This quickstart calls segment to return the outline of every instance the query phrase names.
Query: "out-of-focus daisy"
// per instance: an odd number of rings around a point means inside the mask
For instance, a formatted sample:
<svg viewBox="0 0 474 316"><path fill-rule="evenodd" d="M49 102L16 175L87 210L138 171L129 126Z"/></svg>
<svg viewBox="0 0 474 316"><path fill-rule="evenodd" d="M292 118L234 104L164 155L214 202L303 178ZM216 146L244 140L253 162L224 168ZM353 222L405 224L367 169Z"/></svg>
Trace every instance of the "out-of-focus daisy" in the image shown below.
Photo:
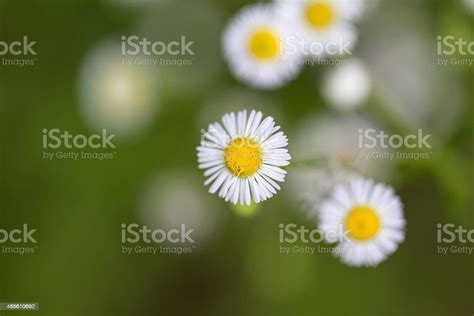
<svg viewBox="0 0 474 316"><path fill-rule="evenodd" d="M338 0L276 0L277 10L298 28L298 35L292 42L293 44L297 43L301 52L305 55L316 57L323 57L326 55L341 55L353 46L357 38L357 33L351 22L355 20L360 16L364 6L362 1Z"/></svg>
<svg viewBox="0 0 474 316"><path fill-rule="evenodd" d="M382 1L380 11L365 24L364 40L358 48L359 52L370 71L374 90L386 115L406 130L416 130L421 128L425 132L432 135L439 141L445 141L451 137L453 132L457 130L463 111L463 106L467 104L466 93L463 89L461 77L447 67L442 67L425 56L430 56L437 49L433 47L436 37L431 37L431 23L422 10L413 10L412 6L407 1ZM449 104L449 111L444 110L446 104Z"/></svg>
<svg viewBox="0 0 474 316"><path fill-rule="evenodd" d="M338 110L352 110L362 104L367 98L371 90L371 79L367 69L363 62L357 59L351 59L348 63L344 64L329 71L323 81L323 95L328 100L329 104Z"/></svg>
<svg viewBox="0 0 474 316"><path fill-rule="evenodd" d="M285 170L279 167L288 165L291 158L286 148L288 141L285 135L275 123L272 117L263 118L263 114L252 110L249 116L246 110L236 113L225 114L222 118L223 126L218 123L210 124L208 129L204 134L200 145L197 149L199 168L205 170L204 174L207 178L205 185L211 184L209 192L214 193L218 192L219 196L230 202L250 205L251 201L258 203L272 197L280 187L277 182L283 182L286 174Z"/></svg>
<svg viewBox="0 0 474 316"><path fill-rule="evenodd" d="M339 167L365 174L370 177L385 178L390 174L393 161L388 159L380 159L376 157L376 153L385 152L390 152L390 149L377 146L373 148L359 148L359 140L360 130L364 130L371 129L380 130L381 128L378 124L368 118L350 113L341 115L335 116L330 114L326 114L315 116L310 116L300 123L294 134L294 140L291 145L291 151L296 159L305 161L316 160L324 160L329 162L332 166Z"/></svg>
<svg viewBox="0 0 474 316"><path fill-rule="evenodd" d="M322 202L329 197L335 185L348 181L354 174L337 166L328 166L324 165L324 166L305 167L297 168L290 173L287 178L288 183L287 188L288 198L295 202L308 218L316 219Z"/></svg>
<svg viewBox="0 0 474 316"><path fill-rule="evenodd" d="M135 135L150 124L156 109L156 105L158 86L156 70L146 66L128 65L124 62L125 58L121 54L120 43L108 40L101 43L90 52L83 61L79 81L80 101L83 114L88 124L95 129L107 129L116 134L127 136Z"/></svg>
<svg viewBox="0 0 474 316"><path fill-rule="evenodd" d="M467 9L472 13L474 13L474 0L463 0L464 3Z"/></svg>
<svg viewBox="0 0 474 316"><path fill-rule="evenodd" d="M299 51L287 48L284 39L293 35L292 24L277 15L272 5L253 5L244 8L230 21L223 34L223 44L224 56L227 61L234 76L252 86L256 88L267 89L278 88L296 76L302 65Z"/></svg>
<svg viewBox="0 0 474 316"><path fill-rule="evenodd" d="M334 253L345 263L352 266L376 266L390 255L395 252L399 245L404 239L405 234L404 230L405 222L402 203L391 187L373 181L360 178L353 178L349 184L336 186L331 197L322 204L319 219L319 228L324 232L328 242L339 242ZM344 232L347 232L347 238L344 238ZM339 228L343 226L343 231Z"/></svg>
<svg viewBox="0 0 474 316"><path fill-rule="evenodd" d="M305 161L311 163L291 172L287 178L288 183L287 187L288 197L301 206L303 211L310 217L317 216L321 202L329 196L335 184L345 182L356 173L360 173L370 177L385 179L390 176L395 162L389 159L377 158L376 153L392 151L388 149L384 149L378 146L372 149L364 148L359 148L359 130L373 129L380 130L380 126L367 118L350 113L336 116L327 114L315 116L310 116L300 123L295 131L291 134L293 140L289 148L293 157L298 161Z"/></svg>
<svg viewBox="0 0 474 316"><path fill-rule="evenodd" d="M217 207L209 197L202 195L196 188L199 181L192 172L174 171L169 171L152 176L145 189L138 206L138 216L140 223L145 224L152 228L171 229L180 228L183 224L189 229L193 229L192 238L200 245L209 241L211 236L218 230L222 217L221 213L212 211Z"/></svg>

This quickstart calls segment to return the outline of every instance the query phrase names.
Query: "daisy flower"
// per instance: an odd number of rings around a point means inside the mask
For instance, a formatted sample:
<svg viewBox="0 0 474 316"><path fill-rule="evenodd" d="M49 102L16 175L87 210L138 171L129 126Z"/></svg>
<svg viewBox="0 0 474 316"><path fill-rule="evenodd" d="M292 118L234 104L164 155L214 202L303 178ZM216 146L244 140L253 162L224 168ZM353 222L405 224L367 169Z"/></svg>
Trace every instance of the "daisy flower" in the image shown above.
<svg viewBox="0 0 474 316"><path fill-rule="evenodd" d="M285 170L279 167L288 165L291 158L286 148L288 141L285 135L275 123L272 117L263 118L262 113L253 110L247 117L247 110L225 114L222 118L223 126L218 123L210 124L208 129L204 134L200 145L197 149L199 168L205 170L204 175L207 179L204 185L210 185L209 193L218 193L219 197L231 202L250 205L251 201L258 203L272 197L280 187L277 182L283 182L286 174Z"/></svg>
<svg viewBox="0 0 474 316"><path fill-rule="evenodd" d="M293 22L297 28L301 37L297 39L297 43L302 53L306 55L320 58L326 55L341 55L344 51L353 47L357 37L356 31L351 22L357 19L361 15L364 6L361 0L296 0L292 1L286 0L276 0L277 10L287 19Z"/></svg>
<svg viewBox="0 0 474 316"><path fill-rule="evenodd" d="M376 266L390 255L395 252L398 246L404 239L404 230L405 222L402 203L391 187L373 181L360 178L353 178L347 183L336 186L331 197L322 204L320 215L320 229L325 233L326 239L330 242L336 242L334 232L340 232L341 225L348 236L344 238L340 233L336 236L339 241L334 253L345 263L351 266Z"/></svg>
<svg viewBox="0 0 474 316"><path fill-rule="evenodd" d="M253 5L244 8L230 21L223 34L223 45L224 57L227 61L234 76L253 87L263 89L278 88L296 76L301 68L300 55L299 50L288 48L285 39L293 34L291 23L286 22L283 18L278 17L272 5Z"/></svg>

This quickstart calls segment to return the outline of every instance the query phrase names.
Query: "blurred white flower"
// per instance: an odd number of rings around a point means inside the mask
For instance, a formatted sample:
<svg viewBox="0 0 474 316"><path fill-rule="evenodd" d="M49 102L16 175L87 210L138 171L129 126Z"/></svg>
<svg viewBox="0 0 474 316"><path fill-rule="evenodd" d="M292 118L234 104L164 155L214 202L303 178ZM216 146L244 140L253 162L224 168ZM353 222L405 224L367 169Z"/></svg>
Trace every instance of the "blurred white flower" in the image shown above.
<svg viewBox="0 0 474 316"><path fill-rule="evenodd" d="M390 149L375 147L371 149L363 148L359 148L359 130L373 129L380 130L377 124L364 117L357 115L349 114L335 116L330 114L325 114L308 118L298 125L297 129L292 137L292 143L290 147L294 157L297 161L306 160L322 159L327 161L333 166L337 166L360 172L371 177L384 178L389 174L390 169L388 160L384 159L365 159L373 152L389 151Z"/></svg>
<svg viewBox="0 0 474 316"><path fill-rule="evenodd" d="M196 189L199 187L199 181L188 173L169 171L154 176L146 188L139 203L139 212L138 214L140 222L147 225L152 228L169 229L179 228L184 223L188 229L193 229L192 236L193 240L200 245L208 241L218 228L222 214L208 198Z"/></svg>
<svg viewBox="0 0 474 316"><path fill-rule="evenodd" d="M321 204L330 194L335 185L340 183L344 183L353 176L353 174L337 166L314 167L308 166L304 167L296 168L289 173L287 179L287 191L288 197L300 206L299 208L307 215L307 217L315 219L319 212Z"/></svg>
<svg viewBox="0 0 474 316"><path fill-rule="evenodd" d="M439 140L450 136L457 126L465 98L461 76L455 72L453 67L447 67L439 66L436 54L436 37L433 36L430 21L426 19L425 13L421 8L415 9L408 2L400 1L385 1L377 14L365 24L364 40L359 47L360 54L370 70L374 94L379 98L381 107L391 119L397 123L401 129L412 130L422 129ZM449 111L445 109L449 103Z"/></svg>
<svg viewBox="0 0 474 316"><path fill-rule="evenodd" d="M272 5L259 5L246 6L230 21L223 33L223 45L224 55L234 76L255 88L266 89L272 89L280 87L296 76L301 68L300 56L299 51L292 52L286 48L286 43L280 39L286 38L292 34L292 25L279 17Z"/></svg>
<svg viewBox="0 0 474 316"><path fill-rule="evenodd" d="M252 111L247 117L247 110L225 114L222 118L223 127L218 123L210 124L208 130L204 133L201 145L197 147L199 168L205 170L204 175L207 179L205 185L211 184L209 192L214 194L219 190L218 196L230 202L250 205L252 201L258 203L271 197L281 188L276 182L283 182L286 174L285 170L279 167L288 165L291 158L286 147L288 143L287 138L283 132L278 132L280 127L276 126L272 117L264 118L262 112Z"/></svg>
<svg viewBox="0 0 474 316"><path fill-rule="evenodd" d="M474 13L474 0L463 0L464 3L466 8L472 13Z"/></svg>
<svg viewBox="0 0 474 316"><path fill-rule="evenodd" d="M391 187L361 178L353 178L349 184L337 185L334 189L331 197L322 204L319 220L319 229L323 232L328 242L333 243L338 242L335 253L345 263L351 266L376 266L397 250L399 244L404 240L405 234L404 230L405 222L402 203Z"/></svg>
<svg viewBox="0 0 474 316"><path fill-rule="evenodd" d="M79 80L80 104L83 115L88 125L94 129L106 129L120 136L132 136L140 132L151 123L157 107L158 83L156 71L146 66L130 66L123 62L124 56L122 56L120 44L112 41L105 41L98 44L85 58L82 64Z"/></svg>
<svg viewBox="0 0 474 316"><path fill-rule="evenodd" d="M359 0L297 0L293 1L283 0L275 0L276 10L289 21L296 26L298 32L296 37L292 42L297 42L299 47L303 54L319 58L328 55L339 55L344 54L343 47L352 48L357 40L357 32L352 22L362 15L363 7L363 1Z"/></svg>
<svg viewBox="0 0 474 316"><path fill-rule="evenodd" d="M331 68L326 75L323 81L322 91L324 96L335 109L344 111L348 110L352 110L361 105L366 101L370 93L372 84L369 73L365 65L361 60L355 59L350 59L347 63L335 68Z"/></svg>
<svg viewBox="0 0 474 316"><path fill-rule="evenodd" d="M329 194L335 184L344 182L356 173L360 173L372 177L384 179L391 175L394 161L387 159L376 159L371 156L372 153L391 150L378 147L371 149L359 148L358 134L360 129L380 129L377 125L366 118L353 114L349 114L337 116L326 114L318 116L311 116L298 125L291 137L292 141L290 149L296 162L308 162L308 164L295 169L287 176L289 198L301 205L301 209L310 217L316 216L319 210L320 204Z"/></svg>

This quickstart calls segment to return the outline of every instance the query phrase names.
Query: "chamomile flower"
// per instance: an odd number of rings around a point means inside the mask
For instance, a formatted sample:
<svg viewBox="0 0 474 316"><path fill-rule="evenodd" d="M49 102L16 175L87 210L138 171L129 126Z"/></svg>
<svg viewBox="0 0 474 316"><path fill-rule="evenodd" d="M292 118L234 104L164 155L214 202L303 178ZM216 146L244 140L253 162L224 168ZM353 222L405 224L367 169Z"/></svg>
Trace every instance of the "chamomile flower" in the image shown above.
<svg viewBox="0 0 474 316"><path fill-rule="evenodd" d="M297 42L301 52L305 55L320 58L326 55L341 55L353 46L357 38L357 33L351 22L358 18L363 10L363 3L359 0L354 1L342 0L276 0L277 10L287 19L293 22L301 36Z"/></svg>
<svg viewBox="0 0 474 316"><path fill-rule="evenodd" d="M250 205L252 200L256 203L263 201L273 196L280 188L278 182L284 182L286 171L280 167L288 165L291 158L286 148L288 141L285 135L275 123L272 117L263 118L263 114L253 110L248 116L246 109L235 114L234 112L226 114L222 117L222 125L218 123L210 124L208 129L204 134L200 145L197 149L199 168L205 170L204 174L206 178L205 185L210 185L209 193L218 193L219 197L231 202Z"/></svg>
<svg viewBox="0 0 474 316"><path fill-rule="evenodd" d="M332 194L321 206L319 225L330 243L340 239L334 253L345 263L351 266L376 266L390 255L395 252L399 245L404 239L404 230L405 222L402 203L391 187L361 178L353 178L348 183L336 185ZM342 238L342 231L347 232L347 238ZM336 239L334 232L340 232ZM343 226L343 231L339 228Z"/></svg>
<svg viewBox="0 0 474 316"><path fill-rule="evenodd" d="M253 5L244 8L230 21L223 34L223 44L224 56L227 61L234 76L253 87L263 89L278 88L296 76L302 65L299 51L290 49L285 39L293 34L292 25L279 16L271 5Z"/></svg>

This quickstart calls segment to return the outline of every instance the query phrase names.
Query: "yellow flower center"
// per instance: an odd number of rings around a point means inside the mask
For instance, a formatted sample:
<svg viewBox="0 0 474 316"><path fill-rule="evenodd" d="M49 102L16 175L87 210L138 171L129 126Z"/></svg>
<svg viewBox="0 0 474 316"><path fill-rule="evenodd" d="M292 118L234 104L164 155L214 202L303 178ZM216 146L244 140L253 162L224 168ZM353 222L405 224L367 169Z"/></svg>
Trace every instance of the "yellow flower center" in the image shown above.
<svg viewBox="0 0 474 316"><path fill-rule="evenodd" d="M224 159L225 165L230 172L235 176L246 178L252 175L260 168L262 161L261 149L257 143L251 139L242 137L237 137L228 144L224 151Z"/></svg>
<svg viewBox="0 0 474 316"><path fill-rule="evenodd" d="M255 31L250 35L248 42L248 47L252 55L256 58L262 60L270 60L274 58L278 55L280 49L280 45L276 34L272 31L266 28L262 28Z"/></svg>
<svg viewBox="0 0 474 316"><path fill-rule="evenodd" d="M380 222L378 216L373 209L367 206L361 205L352 208L349 213L345 221L345 228L349 231L349 236L356 240L363 241L367 240L375 236L378 231L380 227Z"/></svg>
<svg viewBox="0 0 474 316"><path fill-rule="evenodd" d="M309 5L306 10L306 16L307 20L312 27L319 29L324 28L330 25L334 18L334 14L333 9L328 3L322 2L316 2Z"/></svg>

